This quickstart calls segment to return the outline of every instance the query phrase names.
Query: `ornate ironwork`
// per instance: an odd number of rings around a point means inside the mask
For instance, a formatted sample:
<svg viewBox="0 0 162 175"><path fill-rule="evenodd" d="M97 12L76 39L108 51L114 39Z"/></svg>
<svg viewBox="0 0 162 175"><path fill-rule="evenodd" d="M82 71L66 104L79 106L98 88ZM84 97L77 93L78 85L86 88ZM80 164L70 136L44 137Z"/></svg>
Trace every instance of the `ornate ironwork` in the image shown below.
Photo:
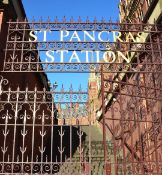
<svg viewBox="0 0 162 175"><path fill-rule="evenodd" d="M120 72L128 71L133 72L132 67L136 66L133 60L141 58L141 54L150 54L154 55L160 54L162 50L160 46L162 42L162 29L161 25L149 24L132 24L126 23L124 24L108 22L100 21L102 22L90 22L88 21L84 23L80 21L76 22L66 22L65 18L62 23L55 20L55 22L42 22L44 21L37 22L33 21L32 23L25 21L9 22L8 35L5 52L5 59L3 69L4 72L51 72L101 72L100 62L104 63L103 72ZM76 41L70 40L64 41L53 39L48 41L45 37L43 41L33 41L29 38L31 37L29 33L33 31L32 35L33 37L34 32L46 32L45 36L46 38L47 32L58 31L67 31L75 32L80 31L84 32L90 31L101 32L99 33L106 32L110 35L110 38L114 38L114 41L111 39L107 41L104 41L100 38L95 41L91 38L89 39L93 41ZM45 60L42 55L44 51L61 52L65 51L74 52L94 52L97 56L91 59L86 56L82 56L82 60L79 59L75 62L69 61L65 61L60 57L60 61L54 61L54 59L50 61ZM150 62L146 62L140 63L148 68L144 70L149 72L151 67L157 64L161 67L161 60L159 55L159 59L154 61L154 63ZM100 51L103 56L98 55ZM126 68L129 64L130 69ZM143 72L143 69L138 70ZM130 35L129 38L125 36ZM144 32L145 36L142 36Z"/></svg>
<svg viewBox="0 0 162 175"><path fill-rule="evenodd" d="M143 67L143 70L133 74L129 73L124 73L118 72L117 74L111 73L106 73L102 72L102 77L103 85L101 88L103 100L103 104L104 108L100 111L101 116L100 116L99 120L104 121L105 119L105 131L109 131L112 135L112 141L114 157L118 157L116 155L118 152L121 158L120 160L115 160L114 174L127 174L128 172L131 174L160 174L162 166L161 151L161 113L162 93L161 95L162 86L161 82L162 78L161 74L162 70L160 65L160 72L156 73L158 66L150 67L150 72L144 73L143 71L146 71L147 67ZM155 59L150 55L147 59L148 63L150 59ZM159 57L159 62L161 59Z"/></svg>
<svg viewBox="0 0 162 175"><path fill-rule="evenodd" d="M29 30L41 31L45 30L54 31L66 30L69 31L84 31L82 30L91 31L111 31L126 32L130 31L131 32L145 32L143 31L150 32L157 32L161 31L161 25L155 24L143 24L145 23L138 24L126 23L112 22L111 20L108 22L103 19L101 20L103 21L97 21L95 18L93 22L90 22L87 18L87 21L81 21L80 17L76 23L74 20L66 21L64 18L62 21L58 21L57 17L54 21L51 21L50 19L47 21L45 21L41 20L37 22L34 19L32 22L24 21L25 22L19 21L12 21L8 22L9 24L9 29L15 31L15 29L22 31L25 29L31 31Z"/></svg>
<svg viewBox="0 0 162 175"><path fill-rule="evenodd" d="M13 90L9 87L6 91L1 88L0 101L0 138L4 141L0 143L0 174L4 174L27 173L31 174L40 173L42 174L47 173L49 174L60 173L68 168L68 166L75 166L79 168L73 171L75 173L80 173L85 171L83 166L89 158L90 152L83 156L83 146L85 139L87 148L89 151L90 149L91 141L89 136L85 136L90 132L90 119L89 110L87 105L88 97L88 93L79 87L78 91L74 91L72 85L69 90L65 91L63 85L60 91L56 91L54 86L49 92L45 88L41 91L38 90L36 86L33 92L27 88L23 92L18 86L16 90ZM7 85L8 81L1 76L1 84ZM76 159L72 158L74 153L79 156ZM84 129L86 130L86 134L85 134Z"/></svg>
<svg viewBox="0 0 162 175"><path fill-rule="evenodd" d="M0 174L37 174L113 174L148 175L155 174L160 175L162 171L161 136L162 119L161 115L162 91L162 57L161 53L162 33L162 26L149 24L123 24L103 21L83 22L79 19L78 22L64 20L60 23L57 19L53 22L48 21L30 22L25 21L9 22L8 37L5 52L5 56L3 72L50 72L93 73L94 87L88 89L88 93L80 88L76 91L71 87L68 91L63 88L57 92L54 85L49 91L45 88L39 91L37 87L32 91L27 88L22 91L18 86L15 91L7 84L8 80L0 76L0 135L2 142L0 142ZM115 42L100 42L48 41L50 42L29 41L29 32L48 31L58 31L62 30L75 31L117 32L122 36L117 36ZM50 62L41 61L40 52L49 50L54 51L68 50L69 51L100 51L107 54L107 57L101 59L101 62L66 63ZM143 35L145 35L143 42L137 40ZM96 89L97 93L90 96L90 92L95 92ZM102 134L96 131L103 129Z"/></svg>
<svg viewBox="0 0 162 175"><path fill-rule="evenodd" d="M160 73L161 75L161 71L160 69L162 65L162 63L140 63L141 67L137 67L138 63L47 63L43 62L39 63L37 62L27 63L13 62L15 63L7 62L6 61L4 72L48 72L59 73L63 72L72 73L99 73L101 72L101 68L103 65L103 69L104 73L136 73L140 72L147 73L151 72L157 74L155 73ZM157 69L156 71L152 71L151 68L153 67L157 67ZM146 69L143 69L143 67L146 67ZM159 60L161 60L160 57Z"/></svg>

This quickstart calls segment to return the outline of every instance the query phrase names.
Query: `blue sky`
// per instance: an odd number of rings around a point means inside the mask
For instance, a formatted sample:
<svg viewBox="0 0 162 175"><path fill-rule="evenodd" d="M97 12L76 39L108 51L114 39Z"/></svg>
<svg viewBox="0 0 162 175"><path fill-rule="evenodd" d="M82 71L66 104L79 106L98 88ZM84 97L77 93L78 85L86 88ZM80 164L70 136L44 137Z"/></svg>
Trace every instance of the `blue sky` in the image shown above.
<svg viewBox="0 0 162 175"><path fill-rule="evenodd" d="M59 20L62 20L65 15L68 21L72 16L75 21L78 19L79 15L83 21L85 21L88 15L89 20L92 21L96 17L99 21L103 18L107 21L111 18L115 22L118 18L119 14L118 10L118 6L119 0L44 0L22 0L26 13L28 20L31 21L33 17L34 17L36 21L40 21L41 16L45 22L50 16L51 22L57 16ZM84 89L86 87L88 79L88 75L86 74L69 74L61 73L63 74L56 73L58 74L50 73L52 74L48 74L48 76L51 82L57 81L59 86L58 88L60 88L62 84L64 84L66 88L70 87L70 84L74 84L74 88L78 87L81 83Z"/></svg>
<svg viewBox="0 0 162 175"><path fill-rule="evenodd" d="M108 21L110 17L114 20L118 20L118 6L119 0L44 0L22 0L22 1L24 5L27 16L29 20L34 16L37 20L38 19L42 16L45 21L48 17L48 16L52 19L56 16L60 19L62 19L64 15L65 16L69 19L72 15L76 20L79 15L82 19L86 19L87 15L92 21L96 15L96 18L100 20L103 16Z"/></svg>

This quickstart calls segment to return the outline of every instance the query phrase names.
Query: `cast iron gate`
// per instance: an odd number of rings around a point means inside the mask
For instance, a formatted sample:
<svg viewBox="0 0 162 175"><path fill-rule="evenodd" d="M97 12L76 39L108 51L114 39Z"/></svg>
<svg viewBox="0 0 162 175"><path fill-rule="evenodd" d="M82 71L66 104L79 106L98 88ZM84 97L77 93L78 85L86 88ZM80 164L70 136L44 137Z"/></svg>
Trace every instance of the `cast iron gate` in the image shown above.
<svg viewBox="0 0 162 175"><path fill-rule="evenodd" d="M57 21L53 22L29 22L25 21L8 22L8 32L3 69L0 81L0 135L1 139L0 146L0 174L85 174L128 175L162 175L162 31L162 25L140 24L124 24L108 22L87 21L69 22L65 20L62 22ZM55 86L49 88L46 87L41 90L36 87L31 90L27 87L23 90L18 87L12 88L10 83L5 77L6 73L8 74L15 73L15 75L22 72L26 72L80 73L89 73L93 79L93 83L89 81L88 91L84 91L80 88L76 91L71 88L67 91L63 87L60 91L56 91ZM51 54L55 51L74 51L75 59L76 63L72 61L72 56L70 62L63 62L63 56L61 62L55 62ZM47 41L47 32L57 32L65 32L64 37L74 32L69 41L60 40ZM91 51L96 53L96 62L90 61L80 61L76 51ZM89 39L88 41L80 41L79 32L84 32ZM114 41L105 40L105 37L101 38L103 33L113 35ZM42 32L44 36L43 41L37 41L35 33ZM45 61L40 59L45 51L50 61ZM94 39L93 32L97 32L99 40ZM99 60L99 50L104 55L103 59ZM98 134L101 139L95 140ZM78 41L73 41L74 37Z"/></svg>

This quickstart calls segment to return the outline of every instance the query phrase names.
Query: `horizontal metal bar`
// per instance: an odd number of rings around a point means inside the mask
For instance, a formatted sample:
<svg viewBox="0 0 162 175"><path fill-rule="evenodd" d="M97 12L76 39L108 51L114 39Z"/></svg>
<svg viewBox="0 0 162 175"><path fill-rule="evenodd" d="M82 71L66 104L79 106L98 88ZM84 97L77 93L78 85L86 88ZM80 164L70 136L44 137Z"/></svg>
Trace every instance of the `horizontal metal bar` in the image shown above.
<svg viewBox="0 0 162 175"><path fill-rule="evenodd" d="M161 68L159 71L156 66L162 66L162 63L138 63L138 65L145 66L145 69L133 68L137 66L137 63L101 63L103 64L95 63L59 63L51 62L53 63L37 62L15 62L11 63L9 62L5 62L4 64L4 68L2 72L44 72L67 73L93 73L91 72L97 73L101 73L101 65L103 65L103 72L106 73L155 73L162 74ZM110 67L112 66L114 66L116 67ZM120 67L117 67L115 66L119 66ZM130 68L129 69L129 70L126 69ZM152 66L154 67L149 67Z"/></svg>
<svg viewBox="0 0 162 175"><path fill-rule="evenodd" d="M30 95L35 94L41 94L43 97L44 93L46 95L65 95L63 96L68 95L85 95L83 94L87 95L88 93L87 91L83 92L85 91L60 91L62 90L58 91L51 91L53 90L49 91L45 91L41 90L43 91L33 90L34 91L28 90L27 91L23 90L25 91L19 90L20 91L16 90L8 91L4 90L3 93L8 93L12 94L16 93L24 95L26 94Z"/></svg>
<svg viewBox="0 0 162 175"><path fill-rule="evenodd" d="M50 129L52 127L56 127L56 128L60 126L70 127L71 126L76 127L80 126L79 127L85 126L84 127L86 126L89 127L94 125L89 122L89 125L85 124L85 125L83 124L79 124L82 122L80 122L77 124L69 124L69 123L68 121L68 124L38 124L35 123L34 125L36 127L40 127L44 126L45 127L50 127L47 129ZM69 119L74 119L74 117L69 118L56 118L60 120L62 119L62 121L60 122L64 123L65 120L65 123L66 123L66 119L69 121ZM15 127L16 126L21 126L22 128L23 124L15 124L17 125L8 123L7 126L11 126ZM32 128L33 126L32 124L26 124L24 125ZM80 118L75 118L79 120L80 119L84 119L84 117L78 117ZM5 126L5 124L1 124L0 122L0 126ZM42 119L41 117L40 121ZM29 119L30 121L32 120L30 119ZM52 123L52 121L50 122ZM53 119L54 121L54 118ZM48 120L49 122L49 119Z"/></svg>
<svg viewBox="0 0 162 175"><path fill-rule="evenodd" d="M147 99L154 100L162 101L162 98L156 98L145 96L143 96L131 94L124 93L112 91L106 91L106 90L103 92L110 94L108 93L115 95L113 94L117 95L121 96L120 95L133 97L137 97L142 99L146 99L147 101Z"/></svg>
<svg viewBox="0 0 162 175"><path fill-rule="evenodd" d="M158 122L151 120L153 121L149 120L141 119L141 120L137 118L135 119L127 119L115 118L115 115L114 118L109 117L105 117L106 120L113 121L122 121L135 122L139 124L139 123L143 123L148 122L146 123L151 123L154 124L152 123L156 124L158 123ZM110 112L111 111L110 107L108 111ZM144 116L143 118L145 118ZM115 113L115 112L114 111L114 113ZM133 115L133 114L132 113L132 115ZM130 115L129 116L130 118Z"/></svg>
<svg viewBox="0 0 162 175"><path fill-rule="evenodd" d="M39 29L40 30L45 29L57 31L62 30L81 31L85 30L90 31L118 31L129 32L127 31L136 32L144 31L147 32L159 32L158 29L161 29L161 25L159 24L143 24L119 23L107 22L103 21L99 22L96 21L92 22L87 21L85 22L80 21L76 22L72 21L74 22L69 21L68 23L67 21L61 22L57 21L51 22L45 22L41 21L37 22L28 22L26 21L22 22L19 21L15 22L8 22L9 26L9 29L12 30L18 29L22 30L24 29L24 25L26 25L27 30L35 29Z"/></svg>
<svg viewBox="0 0 162 175"><path fill-rule="evenodd" d="M138 86L138 84L134 84L127 82L121 81L117 81L108 79L104 79L105 82L109 82L113 84L114 83L115 83L127 86L131 86L141 88L145 88L147 90L155 90L162 91L162 88L156 88L156 86L153 87L149 86L144 86L139 84Z"/></svg>
<svg viewBox="0 0 162 175"><path fill-rule="evenodd" d="M88 62L75 63L71 62L67 63L69 62L62 63L58 62L5 62L5 64L10 64L8 63L13 64L42 64L40 65L47 64L45 65L52 64L60 66L58 65L62 66L63 65L72 65L76 66L74 65L78 66L76 65L80 66L78 65L93 66L99 66L103 65L103 67L104 69L104 66L111 65L117 65L121 66L121 65L125 66L127 65L132 66L136 65L147 66L151 66L158 65L162 66L162 63L156 62L152 63L148 62L149 63L145 62L147 63L142 62L144 63L140 62L142 63L133 63L121 62L123 63L119 62L112 62L114 63L110 62L111 63L107 62L97 62L99 63L90 62L86 63Z"/></svg>
<svg viewBox="0 0 162 175"><path fill-rule="evenodd" d="M12 44L36 44L34 45L43 44L59 44L57 43L62 44L102 44L100 45L107 44L105 45L111 44L115 44L119 46L121 45L125 45L127 44L132 45L136 45L140 44L143 45L147 45L151 46L151 44L154 45L162 44L161 40L162 42L162 40L160 37L158 43L157 41L155 42L151 41L153 42L128 42L124 40L122 41L124 42L118 42L106 41L108 42L102 41L76 41L78 42L74 41L65 41L53 40L49 41L51 40L45 41L34 41L36 42L32 41L18 40L14 41L16 40L7 40L7 42L5 43Z"/></svg>
<svg viewBox="0 0 162 175"><path fill-rule="evenodd" d="M38 100L35 102L31 100L26 100L26 101L25 103L23 98L23 100L19 99L18 98L19 101L18 102L11 99L10 100L10 101L5 100L7 101L0 101L0 103L6 103L4 104L8 103L13 104L15 103L20 104L18 103L23 104L38 104L36 105L41 104L54 104L52 103L57 104L61 104L59 105L63 104L61 105L66 104L79 104L77 105L82 104L87 104L88 97L87 96L86 101L79 101L77 98L77 101L73 101L69 102L67 99L67 102L55 101L50 101L52 102L48 101L42 102Z"/></svg>
<svg viewBox="0 0 162 175"><path fill-rule="evenodd" d="M1 71L6 73L9 72L16 72L14 73L24 72L22 73L29 72L33 73L36 72L40 72L55 73L100 73L100 71L75 71L77 70L71 71L73 70L66 71L66 70L62 72L58 70L59 71L51 70L44 70L38 71L40 70L36 71L32 70L33 71L29 70L24 71L22 70L15 70L17 71L3 70L5 71ZM135 73L134 71L113 71L109 70L111 71L103 71L103 73ZM136 71L136 73L146 73L146 74L151 73L155 73L162 74L162 72L160 71L155 72L153 71Z"/></svg>

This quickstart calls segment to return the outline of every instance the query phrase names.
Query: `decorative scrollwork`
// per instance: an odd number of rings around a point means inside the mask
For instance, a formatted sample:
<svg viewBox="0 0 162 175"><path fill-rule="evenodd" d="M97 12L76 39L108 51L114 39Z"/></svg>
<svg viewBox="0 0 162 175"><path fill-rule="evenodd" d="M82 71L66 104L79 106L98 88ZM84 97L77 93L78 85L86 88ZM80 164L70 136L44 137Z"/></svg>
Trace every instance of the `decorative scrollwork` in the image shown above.
<svg viewBox="0 0 162 175"><path fill-rule="evenodd" d="M2 94L3 90L3 86L6 86L8 84L8 80L6 79L1 75L0 76L0 96Z"/></svg>
<svg viewBox="0 0 162 175"><path fill-rule="evenodd" d="M52 171L56 173L59 171L60 167L60 165L58 164L53 164Z"/></svg>
<svg viewBox="0 0 162 175"><path fill-rule="evenodd" d="M26 173L31 173L31 165L29 163L25 163L23 167L23 171Z"/></svg>

